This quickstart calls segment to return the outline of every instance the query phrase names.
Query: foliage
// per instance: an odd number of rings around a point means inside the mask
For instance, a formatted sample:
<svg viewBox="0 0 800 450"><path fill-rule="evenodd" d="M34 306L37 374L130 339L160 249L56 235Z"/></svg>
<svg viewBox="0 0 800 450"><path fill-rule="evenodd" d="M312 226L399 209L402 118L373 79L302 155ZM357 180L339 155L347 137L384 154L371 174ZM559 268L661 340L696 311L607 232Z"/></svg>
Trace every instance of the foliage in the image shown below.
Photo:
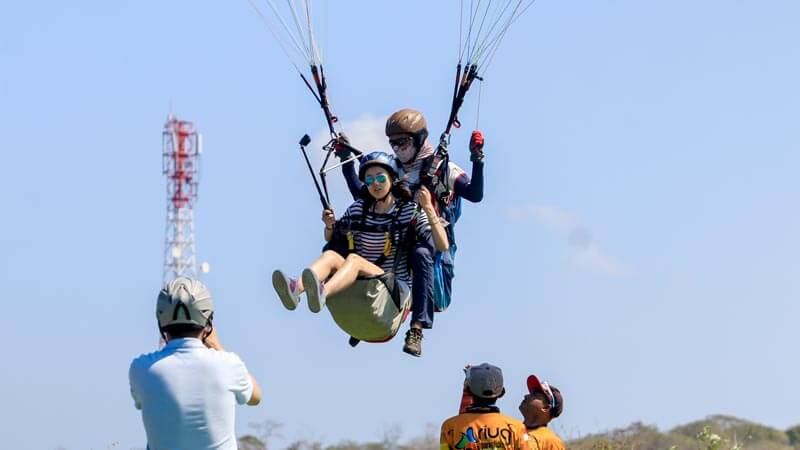
<svg viewBox="0 0 800 450"><path fill-rule="evenodd" d="M241 437L237 441L239 450L267 450L267 446L258 438L252 435L246 435Z"/></svg>
<svg viewBox="0 0 800 450"><path fill-rule="evenodd" d="M619 429L606 433L588 436L568 442L568 448L575 450L609 450L626 449L649 450L665 450L673 448L680 449L694 449L699 447L693 444L693 439L684 436L660 433L656 427L646 425L637 422L625 428Z"/></svg>
<svg viewBox="0 0 800 450"><path fill-rule="evenodd" d="M783 431L734 417L716 415L680 426L665 432L659 431L656 427L637 422L626 427L566 441L567 448L571 450L800 450L800 424ZM404 441L402 430L399 426L388 427L380 440L362 442L349 440L326 446L319 441L297 440L287 446L285 450L439 450L438 426L430 423L423 433ZM269 421L252 427L260 432L262 436L245 436L239 439L239 450L273 450L268 441L277 436L282 425Z"/></svg>
<svg viewBox="0 0 800 450"><path fill-rule="evenodd" d="M719 435L710 431L710 426L705 426L701 432L697 435L697 439L702 442L703 442L707 450L722 450L723 445L727 444L726 440ZM732 448L731 446L731 450L741 450L741 445L735 442Z"/></svg>
<svg viewBox="0 0 800 450"><path fill-rule="evenodd" d="M677 427L667 432L661 433L654 427L636 423L628 427L569 441L566 445L572 450L689 450L800 450L800 442L791 439L800 439L800 426L793 427L786 432L733 417L718 415Z"/></svg>
<svg viewBox="0 0 800 450"><path fill-rule="evenodd" d="M789 444L795 447L800 447L800 425L796 425L786 430L787 437L789 440Z"/></svg>

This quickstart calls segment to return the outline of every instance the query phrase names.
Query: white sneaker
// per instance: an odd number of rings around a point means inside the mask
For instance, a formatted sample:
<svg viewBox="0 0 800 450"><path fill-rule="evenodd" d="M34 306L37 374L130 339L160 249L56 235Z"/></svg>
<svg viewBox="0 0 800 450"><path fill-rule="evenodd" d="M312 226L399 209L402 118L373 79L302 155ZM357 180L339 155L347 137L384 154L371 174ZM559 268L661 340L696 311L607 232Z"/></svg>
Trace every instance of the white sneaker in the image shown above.
<svg viewBox="0 0 800 450"><path fill-rule="evenodd" d="M297 279L287 277L281 270L275 270L272 275L272 280L273 286L279 297L283 305L289 310L295 310L298 304L299 304L300 298Z"/></svg>
<svg viewBox="0 0 800 450"><path fill-rule="evenodd" d="M309 309L313 312L316 313L320 312L325 303L326 297L324 291L324 285L319 280L316 274L311 269L307 268L302 272L302 280L307 296Z"/></svg>

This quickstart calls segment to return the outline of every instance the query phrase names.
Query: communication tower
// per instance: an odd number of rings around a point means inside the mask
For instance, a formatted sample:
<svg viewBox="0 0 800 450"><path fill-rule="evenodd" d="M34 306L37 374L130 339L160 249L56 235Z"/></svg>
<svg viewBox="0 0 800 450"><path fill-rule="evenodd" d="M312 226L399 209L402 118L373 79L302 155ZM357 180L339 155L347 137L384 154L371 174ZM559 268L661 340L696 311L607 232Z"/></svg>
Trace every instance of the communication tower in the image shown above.
<svg viewBox="0 0 800 450"><path fill-rule="evenodd" d="M162 170L167 179L167 215L164 257L163 278L165 282L180 276L196 278L198 269L195 243L193 213L198 194L199 166L202 149L202 140L193 123L177 119L174 115L170 114L164 127L163 135ZM208 263L202 263L202 272L208 272Z"/></svg>

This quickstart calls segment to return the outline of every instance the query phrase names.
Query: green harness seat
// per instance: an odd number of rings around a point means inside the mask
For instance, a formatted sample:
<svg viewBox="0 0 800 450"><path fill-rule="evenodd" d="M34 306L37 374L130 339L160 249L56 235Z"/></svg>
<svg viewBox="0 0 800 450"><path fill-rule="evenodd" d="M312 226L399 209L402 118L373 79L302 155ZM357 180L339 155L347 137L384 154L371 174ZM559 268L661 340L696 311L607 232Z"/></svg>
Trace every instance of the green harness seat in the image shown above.
<svg viewBox="0 0 800 450"><path fill-rule="evenodd" d="M351 337L351 344L358 341L377 342L386 342L395 336L403 322L407 319L411 303L410 289L405 283L395 278L393 273L389 272L376 277L360 278L349 287L341 292L327 298L326 305L337 325Z"/></svg>

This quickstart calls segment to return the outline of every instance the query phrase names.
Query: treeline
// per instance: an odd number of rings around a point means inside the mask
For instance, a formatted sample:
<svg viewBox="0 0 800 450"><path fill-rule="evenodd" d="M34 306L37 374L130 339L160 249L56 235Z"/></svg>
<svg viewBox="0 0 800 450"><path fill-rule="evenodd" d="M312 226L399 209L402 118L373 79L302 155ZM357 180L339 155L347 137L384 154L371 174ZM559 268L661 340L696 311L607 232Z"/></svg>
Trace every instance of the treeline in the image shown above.
<svg viewBox="0 0 800 450"><path fill-rule="evenodd" d="M614 449L637 450L762 450L800 450L800 424L785 430L777 429L734 417L717 415L706 419L679 426L665 432L660 432L656 427L639 423L635 423L625 428L575 439L568 442L568 447L572 450L610 450Z"/></svg>
<svg viewBox="0 0 800 450"><path fill-rule="evenodd" d="M800 424L785 430L781 430L733 417L716 415L662 432L654 426L636 423L627 427L606 432L579 437L562 436L570 450L800 450ZM293 442L284 450L439 450L438 431L435 426L430 427L420 436L401 442L402 433L398 426L387 431L380 441L366 442L346 441L333 445L327 445L317 441L299 440ZM279 435L280 425L274 422L253 425L254 433L239 438L239 450L279 450L270 445Z"/></svg>

